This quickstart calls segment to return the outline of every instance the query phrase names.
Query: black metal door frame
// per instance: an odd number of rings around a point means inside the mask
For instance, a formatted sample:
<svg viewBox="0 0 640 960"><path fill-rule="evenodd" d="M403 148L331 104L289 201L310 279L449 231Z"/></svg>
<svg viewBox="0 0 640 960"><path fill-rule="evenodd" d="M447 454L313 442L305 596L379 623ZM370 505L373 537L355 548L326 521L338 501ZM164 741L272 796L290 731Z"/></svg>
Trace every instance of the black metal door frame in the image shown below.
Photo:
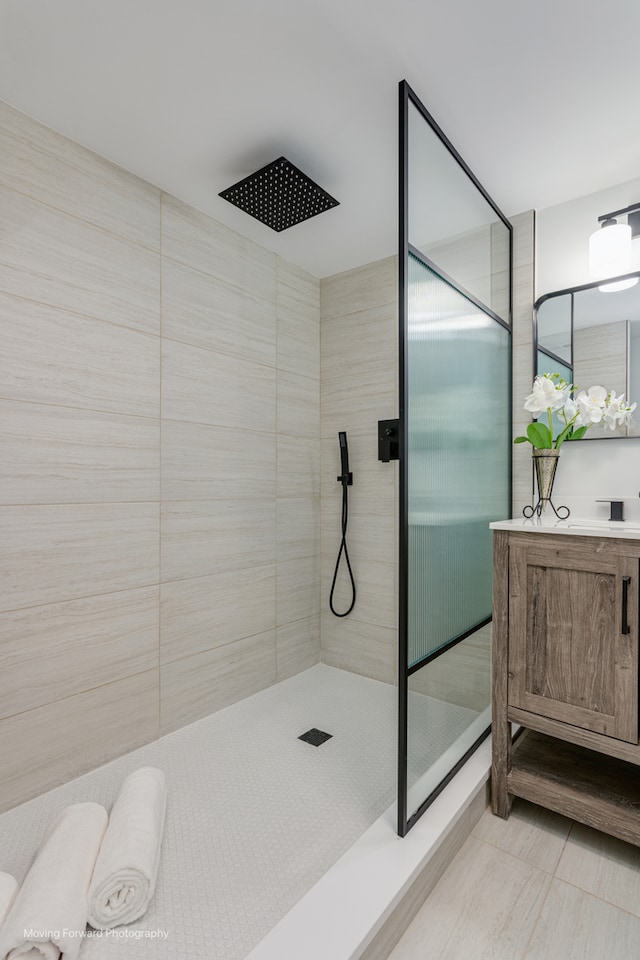
<svg viewBox="0 0 640 960"><path fill-rule="evenodd" d="M413 812L407 810L408 680L414 669L409 667L408 658L408 427L407 417L408 401L407 371L408 367L408 339L407 335L408 305L408 262L410 253L423 261L466 297L475 301L474 297L449 278L443 275L443 271L410 245L408 233L409 195L409 103L415 107L473 183L509 231L509 316L507 324L483 304L478 305L511 332L512 313L513 237L512 226L408 84L405 79L399 83L399 213L398 304L399 326L399 432L400 440L399 485L399 618L398 691L399 695L398 748L397 832L403 838L488 735L491 728L487 728L417 809ZM468 634L464 634L431 655L420 666L446 652ZM509 465L509 501L511 503L511 470ZM508 381L511 386L511 370Z"/></svg>

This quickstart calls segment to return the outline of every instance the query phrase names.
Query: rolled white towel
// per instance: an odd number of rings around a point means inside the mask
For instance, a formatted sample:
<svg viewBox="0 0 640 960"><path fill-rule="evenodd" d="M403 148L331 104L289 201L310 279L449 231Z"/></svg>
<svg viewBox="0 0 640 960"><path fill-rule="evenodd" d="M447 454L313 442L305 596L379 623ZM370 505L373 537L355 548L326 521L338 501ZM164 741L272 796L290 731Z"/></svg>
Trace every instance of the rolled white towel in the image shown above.
<svg viewBox="0 0 640 960"><path fill-rule="evenodd" d="M108 825L97 860L89 892L89 924L98 929L107 929L138 920L146 911L154 892L158 870L166 807L166 786L164 772L152 767L144 767L126 777L111 811Z"/></svg>
<svg viewBox="0 0 640 960"><path fill-rule="evenodd" d="M18 888L18 884L15 878L8 873L0 872L0 928L8 912L13 901Z"/></svg>
<svg viewBox="0 0 640 960"><path fill-rule="evenodd" d="M87 921L87 892L108 818L105 809L97 803L79 803L64 809L52 824L21 887L16 896L0 931L0 960L75 960L82 944Z"/></svg>

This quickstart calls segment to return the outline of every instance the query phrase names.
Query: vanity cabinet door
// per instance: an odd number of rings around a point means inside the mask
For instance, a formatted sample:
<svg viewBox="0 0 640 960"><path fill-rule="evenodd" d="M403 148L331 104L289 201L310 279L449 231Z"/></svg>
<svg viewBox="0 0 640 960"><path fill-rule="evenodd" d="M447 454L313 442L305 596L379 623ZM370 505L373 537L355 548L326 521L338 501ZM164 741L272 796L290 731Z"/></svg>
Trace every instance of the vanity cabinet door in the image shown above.
<svg viewBox="0 0 640 960"><path fill-rule="evenodd" d="M607 545L602 555L590 544L572 539L572 544L559 546L511 545L509 566L509 635L508 695L511 706L631 743L638 743L638 558L616 556L614 547Z"/></svg>

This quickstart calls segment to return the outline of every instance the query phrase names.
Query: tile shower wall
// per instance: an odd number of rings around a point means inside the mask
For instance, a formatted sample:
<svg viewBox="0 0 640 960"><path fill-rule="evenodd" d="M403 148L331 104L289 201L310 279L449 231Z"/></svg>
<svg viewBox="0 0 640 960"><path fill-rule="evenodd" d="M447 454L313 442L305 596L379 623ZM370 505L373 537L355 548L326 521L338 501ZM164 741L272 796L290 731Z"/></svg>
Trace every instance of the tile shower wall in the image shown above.
<svg viewBox="0 0 640 960"><path fill-rule="evenodd" d="M513 228L513 314L512 347L513 404L512 409L513 437L524 434L531 419L523 407L525 396L530 392L533 375L533 347L532 326L534 295L535 235L535 212L531 210L509 218ZM523 506L532 502L533 482L531 446L527 443L512 446L512 512L514 517L520 516Z"/></svg>
<svg viewBox="0 0 640 960"><path fill-rule="evenodd" d="M388 682L395 682L397 653L397 463L381 464L377 458L377 421L398 416L397 280L395 258L389 258L321 281L321 357L322 371L321 426L322 529L321 540L321 652L323 662ZM332 615L329 608L329 596L335 561L340 546L341 486L335 479L340 472L338 431L347 430L353 486L349 488L349 516L348 547L359 593L353 612L343 620ZM334 604L339 611L347 608L351 598L343 562Z"/></svg>
<svg viewBox="0 0 640 960"><path fill-rule="evenodd" d="M74 775L312 665L319 660L319 281L232 231L7 106L0 103L0 313L3 335L0 368L2 431L0 637L0 810Z"/></svg>
<svg viewBox="0 0 640 960"><path fill-rule="evenodd" d="M323 662L393 683L396 677L397 625L397 560L398 464L381 464L377 459L377 421L397 416L397 286L395 258L389 258L321 281L321 351L322 373L321 420L322 519L321 524L322 573L321 653ZM527 422L522 406L522 384L530 381L532 365L531 322L534 285L534 212L529 211L511 218L514 230L513 273L513 309L514 433L523 431ZM340 466L337 431L347 430L354 484L349 490L349 548L359 593L354 611L345 619L334 618L329 609L329 593L340 540L341 487L336 481ZM531 496L531 462L521 445L514 448L513 510L519 511ZM336 606L339 611L348 607L350 592L342 564ZM494 283L494 295L500 295L500 275Z"/></svg>

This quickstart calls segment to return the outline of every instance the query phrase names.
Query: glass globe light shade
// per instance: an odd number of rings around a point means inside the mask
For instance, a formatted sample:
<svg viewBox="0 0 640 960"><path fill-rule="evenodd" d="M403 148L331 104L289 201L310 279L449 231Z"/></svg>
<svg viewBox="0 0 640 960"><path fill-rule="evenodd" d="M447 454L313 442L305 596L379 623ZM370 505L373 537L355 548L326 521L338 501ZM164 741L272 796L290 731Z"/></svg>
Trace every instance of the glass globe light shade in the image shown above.
<svg viewBox="0 0 640 960"><path fill-rule="evenodd" d="M635 286L638 282L638 277L632 277L626 279L598 286L598 290L602 292L614 292L623 290Z"/></svg>
<svg viewBox="0 0 640 960"><path fill-rule="evenodd" d="M632 257L631 236L631 227L627 224L618 224L614 222L611 226L606 224L590 236L589 243L589 268L591 276L595 279L603 279L626 273L631 270Z"/></svg>

